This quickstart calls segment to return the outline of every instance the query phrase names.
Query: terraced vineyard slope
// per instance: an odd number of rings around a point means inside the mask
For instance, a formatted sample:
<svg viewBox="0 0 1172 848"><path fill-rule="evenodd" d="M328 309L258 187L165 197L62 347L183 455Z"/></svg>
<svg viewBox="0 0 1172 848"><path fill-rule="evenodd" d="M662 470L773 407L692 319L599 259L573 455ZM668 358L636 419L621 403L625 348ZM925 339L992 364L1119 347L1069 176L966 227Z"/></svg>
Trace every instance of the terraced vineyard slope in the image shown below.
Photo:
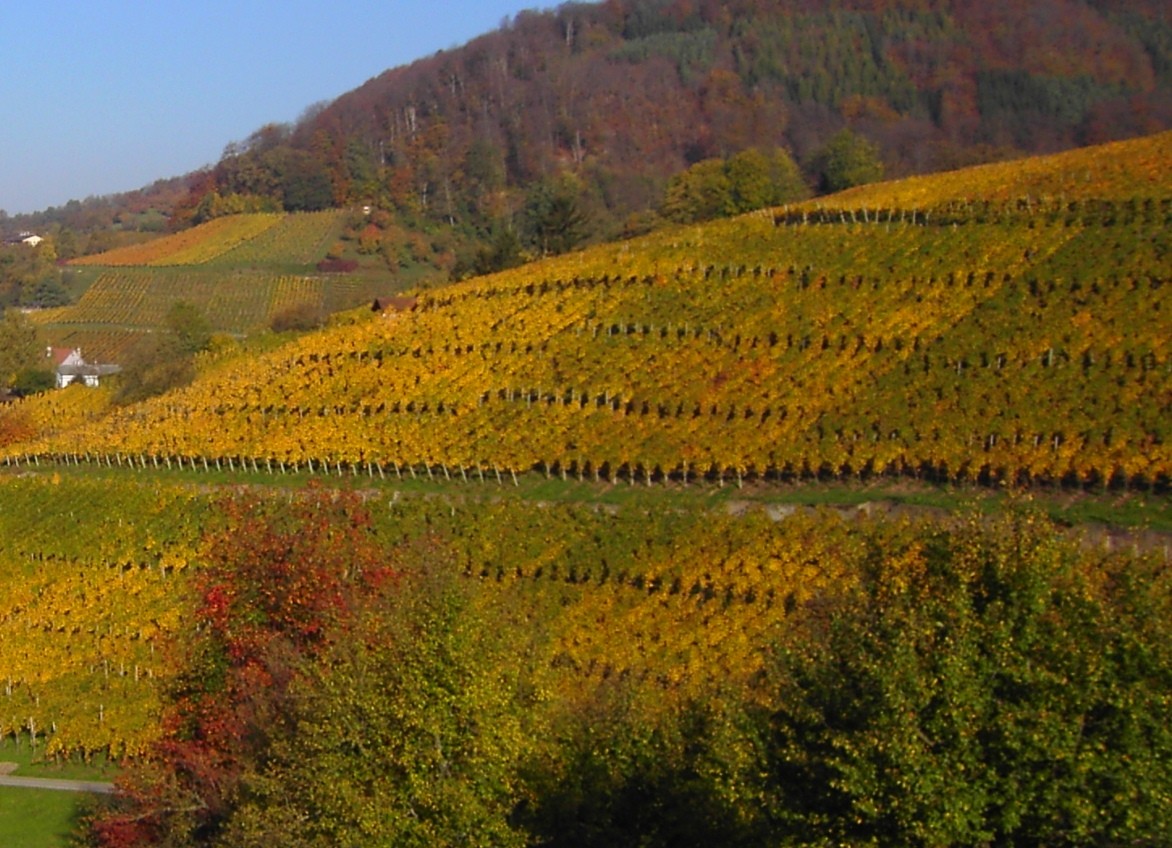
<svg viewBox="0 0 1172 848"><path fill-rule="evenodd" d="M76 304L33 314L55 345L81 348L92 361L119 362L141 334L160 327L170 307L182 300L198 306L218 333L242 334L267 327L276 315L296 307L309 307L326 313L354 307L380 293L377 286L363 277L318 272L315 267L339 235L347 212L335 209L327 212L288 214L245 214L218 218L194 228L159 239L74 260L71 265L87 268L97 276Z"/></svg>
<svg viewBox="0 0 1172 848"><path fill-rule="evenodd" d="M230 264L248 264L269 265L299 259L302 264L309 264L324 255L330 237L336 234L342 213L335 211L299 214L259 213L233 215L214 219L191 229L151 241L76 259L71 264L79 266L148 267L165 267L181 265Z"/></svg>
<svg viewBox="0 0 1172 848"><path fill-rule="evenodd" d="M1026 210L1040 205L1055 207L1065 203L1087 201L1108 199L1126 201L1167 196L1167 164L1172 144L1172 134L1160 133L1149 137L1072 150L1053 155L989 164L946 173L912 177L893 183L879 183L861 186L841 193L834 198L836 207L858 209L887 205L901 209L931 209L947 204L977 203L994 207L1019 206ZM811 201L803 206L818 207L821 201Z"/></svg>
<svg viewBox="0 0 1172 848"><path fill-rule="evenodd" d="M422 296L413 311L355 320L211 375L183 391L9 447L10 455L91 454L170 458L180 463L239 462L269 469L308 466L373 474L491 475L529 471L628 480L908 474L983 482L1166 485L1171 468L1172 369L1165 287L1171 275L1172 178L1172 134L1025 163L919 179L914 194L923 201L901 206L907 183L872 190L865 207L826 198L819 209L783 210L659 234L470 281ZM1063 202L1055 199L1079 169L1095 190ZM954 200L958 185L974 190L964 202Z"/></svg>
<svg viewBox="0 0 1172 848"><path fill-rule="evenodd" d="M749 519L719 514L676 515L672 509L633 510L614 516L582 506L540 510L520 501L457 507L432 500L378 497L378 530L386 540L414 536L426 528L443 543L445 569L454 578L486 583L483 604L526 609L566 635L549 649L566 655L556 677L562 696L573 701L610 674L667 675L673 689L693 693L721 669L739 668L738 680L761 668L764 630L779 624L767 611L783 602L776 586L803 598L840 573L840 562L809 565L837 536L817 541L818 527L844 529L838 522L796 521L780 527L760 514ZM16 478L0 474L0 493L7 507L0 518L0 586L9 604L0 616L0 738L19 732L43 734L53 752L106 751L116 756L137 755L157 735L160 704L184 654L180 640L197 598L191 582L206 558L201 535L221 497L196 486L160 485L141 479ZM646 635L610 653L591 622L646 628ZM84 520L66 532L45 516L63 516L62 500L84 507ZM662 639L669 630L690 629L708 642L686 646ZM695 551L686 568L672 563L671 551L682 544ZM731 597L738 607L719 621L708 620ZM557 610L569 604L579 609L562 620ZM718 649L731 627L742 632ZM708 535L715 523L725 529L718 537Z"/></svg>

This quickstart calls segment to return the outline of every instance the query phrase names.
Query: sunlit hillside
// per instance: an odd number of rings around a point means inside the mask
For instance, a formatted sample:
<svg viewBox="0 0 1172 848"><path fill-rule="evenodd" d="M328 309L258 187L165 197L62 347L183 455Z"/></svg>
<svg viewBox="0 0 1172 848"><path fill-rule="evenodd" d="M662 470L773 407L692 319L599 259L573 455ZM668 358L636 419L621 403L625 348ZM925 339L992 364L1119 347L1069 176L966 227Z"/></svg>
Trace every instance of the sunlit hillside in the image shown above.
<svg viewBox="0 0 1172 848"><path fill-rule="evenodd" d="M265 327L274 315L297 305L309 305L327 311L354 307L371 293L369 281L345 275L279 273L182 267L178 268L124 268L104 270L75 305L53 310L35 319L56 331L100 331L119 334L149 331L163 327L168 310L176 303L182 301L196 305L218 332L241 333Z"/></svg>
<svg viewBox="0 0 1172 848"><path fill-rule="evenodd" d="M384 286L362 274L322 273L316 267L339 237L347 211L333 210L324 212L289 214L244 214L221 217L191 229L149 241L74 260L70 265L95 276L75 305L33 312L31 316L54 346L80 348L90 362L121 363L141 336L163 327L168 310L180 301L196 306L216 332L240 335L264 329L281 313L300 308L323 314L351 308L380 294Z"/></svg>
<svg viewBox="0 0 1172 848"><path fill-rule="evenodd" d="M1123 177L1105 179L1103 197L991 217L953 205L948 217L900 213L905 182L871 196L891 214L802 220L768 213L656 234L425 293L410 312L356 313L352 325L337 327L202 379L188 389L8 448L14 452L170 456L181 462L242 461L267 468L341 466L370 473L474 474L536 470L605 479L781 477L902 474L987 482L1155 483L1172 472L1168 428L1172 375L1163 288L1169 276L1169 176L1152 163L1168 151L1166 135L1111 149L1081 153L1083 166L1134 161L1146 190L1136 197ZM1060 186L1072 166L1068 155L1023 164L1023 187ZM918 196L943 197L958 184L983 185L989 172L981 169L916 182ZM989 183L995 197L1022 194L1001 177Z"/></svg>
<svg viewBox="0 0 1172 848"><path fill-rule="evenodd" d="M206 265L265 266L298 262L308 265L324 256L330 239L336 237L344 211L294 214L262 213L232 215L213 219L196 227L150 241L76 259L71 264L76 266L151 267L166 267L182 265Z"/></svg>
<svg viewBox="0 0 1172 848"><path fill-rule="evenodd" d="M802 204L807 208L830 204L841 209L885 208L926 210L952 203L988 202L997 210L1008 206L1028 211L1033 207L1050 208L1061 215L1072 202L1076 212L1081 202L1108 200L1137 203L1149 198L1168 198L1168 164L1172 157L1172 131L1143 138L1068 151L1054 155L1003 162L858 187L829 198Z"/></svg>

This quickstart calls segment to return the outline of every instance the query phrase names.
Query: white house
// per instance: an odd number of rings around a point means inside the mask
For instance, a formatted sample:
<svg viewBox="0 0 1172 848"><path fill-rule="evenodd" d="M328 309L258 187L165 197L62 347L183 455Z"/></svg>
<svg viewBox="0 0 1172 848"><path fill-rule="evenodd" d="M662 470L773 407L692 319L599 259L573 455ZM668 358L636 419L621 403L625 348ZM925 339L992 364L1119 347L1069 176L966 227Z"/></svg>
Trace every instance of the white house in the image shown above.
<svg viewBox="0 0 1172 848"><path fill-rule="evenodd" d="M80 348L60 348L48 347L46 356L53 361L57 388L64 388L80 379L88 387L98 387L101 377L118 373L121 369L119 365L90 363L83 358Z"/></svg>
<svg viewBox="0 0 1172 848"><path fill-rule="evenodd" d="M19 233L17 236L5 240L9 244L23 244L34 248L44 241L43 237L27 231Z"/></svg>

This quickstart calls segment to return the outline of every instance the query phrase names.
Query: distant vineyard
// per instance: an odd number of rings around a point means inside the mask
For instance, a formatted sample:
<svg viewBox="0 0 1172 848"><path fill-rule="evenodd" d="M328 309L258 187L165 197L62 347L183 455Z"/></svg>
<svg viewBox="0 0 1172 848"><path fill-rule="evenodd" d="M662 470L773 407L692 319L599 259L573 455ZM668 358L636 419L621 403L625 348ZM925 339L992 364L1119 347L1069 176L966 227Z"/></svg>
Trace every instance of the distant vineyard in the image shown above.
<svg viewBox="0 0 1172 848"><path fill-rule="evenodd" d="M320 212L288 214L282 217L279 223L209 261L216 266L251 267L267 267L273 265L311 266L323 257L338 233L345 212L334 210Z"/></svg>
<svg viewBox="0 0 1172 848"><path fill-rule="evenodd" d="M198 306L218 332L241 333L267 326L274 315L288 308L307 304L317 308L351 308L363 302L371 295L366 282L327 275L308 276L243 270L230 272L202 267L192 268L122 268L103 271L75 306L58 309L45 326L56 330L89 328L117 332L152 329L163 325L168 311L179 300Z"/></svg>
<svg viewBox="0 0 1172 848"><path fill-rule="evenodd" d="M125 362L130 351L143 335L143 331L104 329L106 328L87 329L82 326L55 326L49 331L48 338L53 346L81 350L86 361L92 363L120 363Z"/></svg>
<svg viewBox="0 0 1172 848"><path fill-rule="evenodd" d="M88 325L71 320L71 316L76 314L72 306L38 310L28 313L31 321L40 327L44 342L55 347L66 347L72 349L81 349L87 361L94 363L118 363L124 361L126 354L140 337L143 331L122 326Z"/></svg>
<svg viewBox="0 0 1172 848"><path fill-rule="evenodd" d="M281 215L256 213L218 218L191 229L145 243L120 248L100 254L83 257L72 262L77 265L141 266L162 267L176 265L199 264L212 260L235 247L254 238L279 223Z"/></svg>
<svg viewBox="0 0 1172 848"><path fill-rule="evenodd" d="M209 265L243 267L265 267L275 264L308 266L324 256L331 239L336 235L343 211L292 214L258 213L228 216L214 219L191 229L150 241L74 260L72 264L83 265L129 267L142 266L158 268L185 265Z"/></svg>

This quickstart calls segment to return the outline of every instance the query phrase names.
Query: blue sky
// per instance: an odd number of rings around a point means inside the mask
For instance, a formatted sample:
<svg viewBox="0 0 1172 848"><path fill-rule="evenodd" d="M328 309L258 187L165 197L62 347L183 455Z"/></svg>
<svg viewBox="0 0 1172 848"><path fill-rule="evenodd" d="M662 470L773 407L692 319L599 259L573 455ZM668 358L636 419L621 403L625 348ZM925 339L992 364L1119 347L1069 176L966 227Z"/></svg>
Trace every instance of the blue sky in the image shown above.
<svg viewBox="0 0 1172 848"><path fill-rule="evenodd" d="M368 0L336 2L256 0L77 0L70 2L49 0L10 10L0 31L0 208L11 214L38 211L76 199L137 189L159 178L179 175L216 162L228 141L242 140L266 122L294 122L309 105L337 97L387 69L460 45L496 27L523 9L550 8L555 2L512 0Z"/></svg>

